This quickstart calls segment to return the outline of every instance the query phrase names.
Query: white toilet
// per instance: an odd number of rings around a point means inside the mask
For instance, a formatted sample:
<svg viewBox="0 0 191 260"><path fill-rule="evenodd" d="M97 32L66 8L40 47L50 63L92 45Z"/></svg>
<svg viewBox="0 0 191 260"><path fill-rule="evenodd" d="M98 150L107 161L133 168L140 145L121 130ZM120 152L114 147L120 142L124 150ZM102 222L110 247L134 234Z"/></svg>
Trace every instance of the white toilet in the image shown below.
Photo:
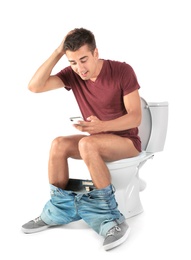
<svg viewBox="0 0 191 260"><path fill-rule="evenodd" d="M107 163L107 166L110 172L112 179L112 183L116 190L115 194L119 209L127 219L143 212L143 208L141 203L139 194L146 186L145 182L139 178L139 170L147 160L153 157L155 153L163 150L165 142L167 130L168 116L168 102L152 103L148 103L141 97L142 111L142 120L141 124L139 128L139 135L142 141L142 152L137 156L132 158L120 160L112 162Z"/></svg>
<svg viewBox="0 0 191 260"><path fill-rule="evenodd" d="M148 103L141 97L142 113L142 121L139 127L139 135L141 139L142 143L142 152L137 156L132 158L119 160L117 161L106 163L111 175L112 183L116 190L115 194L119 209L127 219L143 212L143 208L141 203L139 194L146 186L145 182L139 178L139 171L146 161L154 156L154 153L158 152L163 150L165 142L167 130L168 116L168 102L152 103ZM76 172L74 166L76 167L87 176L87 180L85 176L85 178L88 182L89 177L89 173L86 166L82 160L76 160L69 158L70 174L71 177L72 172ZM84 178L83 174L82 179L78 179L80 183Z"/></svg>

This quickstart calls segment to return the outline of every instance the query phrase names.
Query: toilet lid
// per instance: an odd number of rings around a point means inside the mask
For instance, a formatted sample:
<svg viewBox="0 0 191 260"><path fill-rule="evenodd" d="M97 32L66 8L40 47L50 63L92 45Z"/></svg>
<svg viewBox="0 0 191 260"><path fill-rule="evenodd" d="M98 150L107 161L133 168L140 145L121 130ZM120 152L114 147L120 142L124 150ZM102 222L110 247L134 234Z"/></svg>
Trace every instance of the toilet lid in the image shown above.
<svg viewBox="0 0 191 260"><path fill-rule="evenodd" d="M146 150L147 145L149 141L151 132L151 115L148 103L142 98L141 99L142 116L142 120L140 126L138 127L139 131L139 137L140 135L142 149L143 151Z"/></svg>

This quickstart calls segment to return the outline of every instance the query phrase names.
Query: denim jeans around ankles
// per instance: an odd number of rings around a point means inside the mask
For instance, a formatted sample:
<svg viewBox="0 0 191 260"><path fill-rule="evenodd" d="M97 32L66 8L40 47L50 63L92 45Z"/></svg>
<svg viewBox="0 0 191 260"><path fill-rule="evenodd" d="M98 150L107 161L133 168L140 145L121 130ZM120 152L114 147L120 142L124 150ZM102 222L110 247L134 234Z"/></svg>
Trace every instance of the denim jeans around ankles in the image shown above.
<svg viewBox="0 0 191 260"><path fill-rule="evenodd" d="M103 189L95 189L89 192L85 193L77 193L72 191L64 190L60 189L55 186L50 184L51 199L47 202L45 206L41 215L42 220L46 223L49 224L61 225L65 224L82 219L92 228L99 234L105 237L108 230L115 226L116 224L120 224L125 221L125 217L121 214L117 207L117 205L114 194L114 186L110 185Z"/></svg>

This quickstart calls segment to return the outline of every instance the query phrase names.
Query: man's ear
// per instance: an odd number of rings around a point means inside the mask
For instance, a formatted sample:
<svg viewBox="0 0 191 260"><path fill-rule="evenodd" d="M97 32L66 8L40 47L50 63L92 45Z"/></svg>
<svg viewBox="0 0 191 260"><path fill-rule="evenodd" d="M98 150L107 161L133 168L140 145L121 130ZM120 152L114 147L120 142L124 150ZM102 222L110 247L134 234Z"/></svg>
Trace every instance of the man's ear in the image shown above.
<svg viewBox="0 0 191 260"><path fill-rule="evenodd" d="M99 58L99 53L97 48L95 48L94 52L94 56L95 58Z"/></svg>

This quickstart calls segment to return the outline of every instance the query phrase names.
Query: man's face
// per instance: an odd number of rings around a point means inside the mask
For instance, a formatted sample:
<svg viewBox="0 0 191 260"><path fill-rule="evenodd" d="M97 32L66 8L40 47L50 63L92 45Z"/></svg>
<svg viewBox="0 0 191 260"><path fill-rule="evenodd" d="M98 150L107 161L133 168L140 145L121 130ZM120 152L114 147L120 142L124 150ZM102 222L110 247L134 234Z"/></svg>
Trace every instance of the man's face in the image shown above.
<svg viewBox="0 0 191 260"><path fill-rule="evenodd" d="M96 72L97 74L98 55L98 51L96 48L93 53L90 51L87 45L84 45L76 51L74 52L68 50L66 51L66 55L73 71L79 75L83 80L87 80L96 78L97 77Z"/></svg>

